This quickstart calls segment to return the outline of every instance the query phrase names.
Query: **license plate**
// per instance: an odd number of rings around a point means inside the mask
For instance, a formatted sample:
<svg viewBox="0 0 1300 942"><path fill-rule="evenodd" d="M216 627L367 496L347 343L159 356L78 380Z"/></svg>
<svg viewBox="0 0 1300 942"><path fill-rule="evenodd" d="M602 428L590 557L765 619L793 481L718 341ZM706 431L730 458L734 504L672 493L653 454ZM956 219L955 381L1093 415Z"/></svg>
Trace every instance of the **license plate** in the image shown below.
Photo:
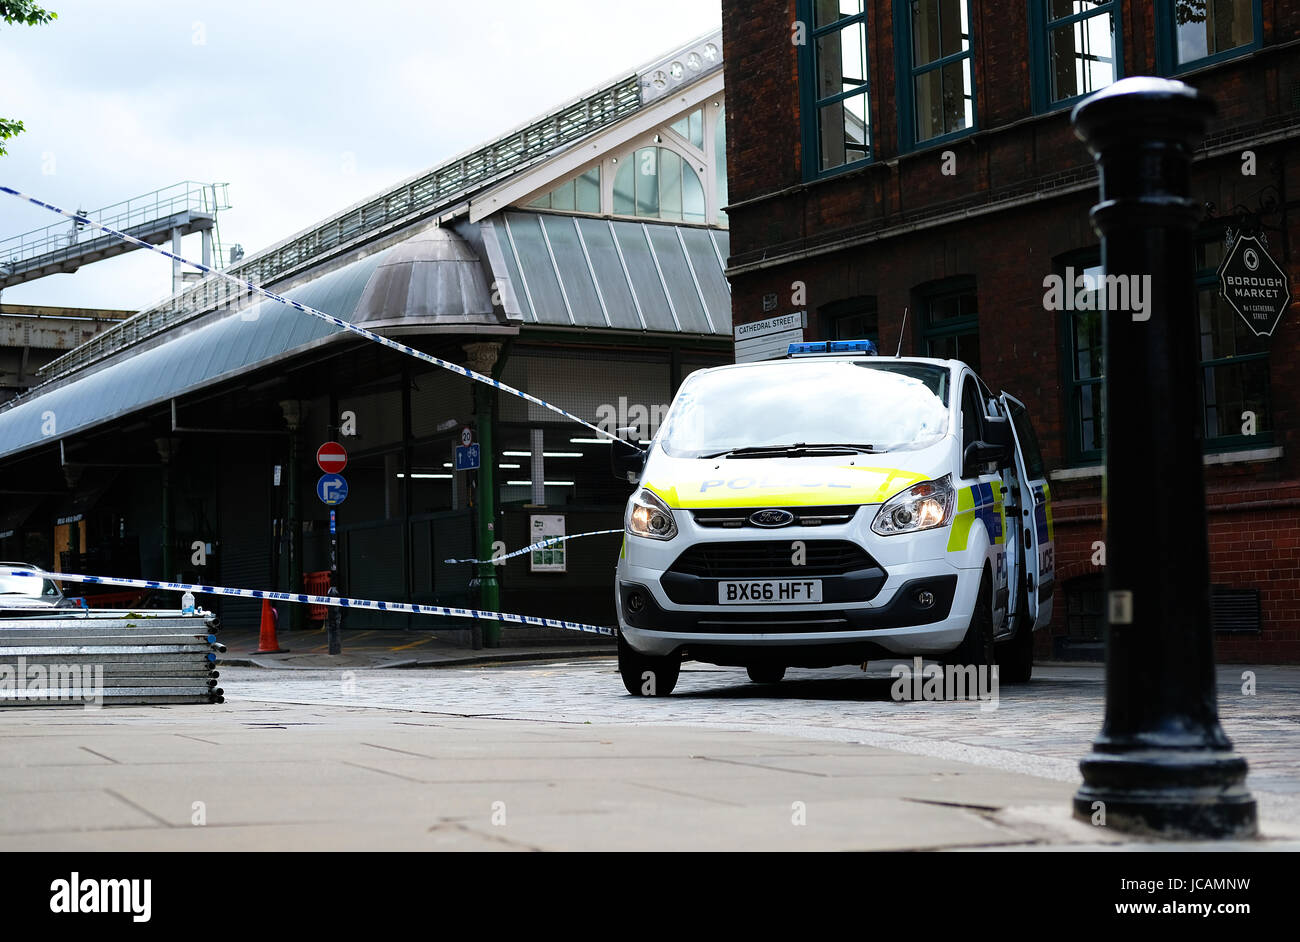
<svg viewBox="0 0 1300 942"><path fill-rule="evenodd" d="M718 603L725 605L766 604L797 604L818 603L822 601L822 580L788 580L730 580L720 582L718 586Z"/></svg>

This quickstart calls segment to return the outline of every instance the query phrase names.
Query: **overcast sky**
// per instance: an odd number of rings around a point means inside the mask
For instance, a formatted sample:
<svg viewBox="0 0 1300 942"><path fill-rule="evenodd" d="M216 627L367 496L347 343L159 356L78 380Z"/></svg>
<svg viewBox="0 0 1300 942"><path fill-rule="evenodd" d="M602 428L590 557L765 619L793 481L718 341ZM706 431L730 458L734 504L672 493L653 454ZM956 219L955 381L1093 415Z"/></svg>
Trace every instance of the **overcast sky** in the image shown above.
<svg viewBox="0 0 1300 942"><path fill-rule="evenodd" d="M184 180L229 183L230 210L219 215L221 240L242 244L249 254L438 162L462 152L719 26L719 0L498 0L474 3L461 0L40 0L60 18L43 27L0 26L0 116L23 120L27 128L0 158L0 182L67 209L93 210ZM171 262L150 252L137 252L3 290L5 303L140 309L170 294ZM0 239L61 221L59 217L0 193ZM198 258L199 235L184 239L184 254Z"/></svg>

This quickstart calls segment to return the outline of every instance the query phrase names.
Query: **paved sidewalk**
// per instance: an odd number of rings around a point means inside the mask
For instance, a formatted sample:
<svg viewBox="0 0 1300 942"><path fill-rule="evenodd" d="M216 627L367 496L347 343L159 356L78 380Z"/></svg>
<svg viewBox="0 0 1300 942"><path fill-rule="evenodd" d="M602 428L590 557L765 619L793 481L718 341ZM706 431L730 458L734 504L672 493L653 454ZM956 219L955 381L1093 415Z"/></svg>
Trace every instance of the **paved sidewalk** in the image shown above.
<svg viewBox="0 0 1300 942"><path fill-rule="evenodd" d="M1252 764L1251 787L1260 803L1263 840L1188 844L1147 843L1072 820L1069 808L1078 780L1077 764L1100 723L1100 669L1043 667L1028 688L1006 688L996 711L963 702L894 702L887 674L798 671L776 688L746 683L743 672L693 664L671 698L646 700L624 694L611 657L571 661L427 670L273 670L222 666L225 705L111 709L45 708L0 711L0 850L265 849L676 850L1133 849L1300 850L1300 795L1296 795L1300 669L1258 667L1258 696L1232 696L1239 669L1220 667L1220 704L1229 732Z"/></svg>
<svg viewBox="0 0 1300 942"><path fill-rule="evenodd" d="M0 712L0 851L57 850L884 850L1088 848L1115 841L1149 847L1069 819L1073 783L849 742L818 741L772 733L692 727L495 719L352 707L238 702L212 707L23 710ZM1295 839L1212 845L1217 848L1264 850L1300 849Z"/></svg>
<svg viewBox="0 0 1300 942"><path fill-rule="evenodd" d="M9 711L0 715L0 850L206 850L265 849L448 850L709 850L1017 848L1096 840L1090 829L1060 815L1073 789L1068 784L860 745L684 727L648 727L482 719L339 707L237 703L207 708ZM1016 820L998 816L1008 805L1020 809Z"/></svg>
<svg viewBox="0 0 1300 942"><path fill-rule="evenodd" d="M217 638L228 647L220 659L223 666L257 667L281 669L312 669L425 668L574 658L592 655L607 656L614 651L613 639L571 641L560 639L550 643L514 644L507 628L501 647L477 649L451 642L446 635L431 631L373 630L344 630L342 638L342 654L330 656L325 630L279 631L278 638L283 654L255 654L259 646L259 632L255 629L235 629L221 628Z"/></svg>
<svg viewBox="0 0 1300 942"><path fill-rule="evenodd" d="M849 742L1077 785L1080 780L1078 761L1091 750L1104 713L1104 671L1102 665L1035 665L1035 680L1027 686L1003 686L995 711L973 702L895 702L888 665L875 665L865 674L858 669L794 670L777 686L750 684L742 670L687 664L672 697L649 699L626 696L612 658L585 658L580 661L486 667L456 667L433 671L277 671L233 669L222 677L229 699L410 710L426 714L575 723L661 725L789 735L819 741ZM1294 734L1300 719L1300 667L1220 665L1217 701L1225 730L1250 765L1249 785L1259 804L1261 820L1270 836L1300 836L1300 738ZM1242 694L1242 674L1255 678L1250 696Z"/></svg>

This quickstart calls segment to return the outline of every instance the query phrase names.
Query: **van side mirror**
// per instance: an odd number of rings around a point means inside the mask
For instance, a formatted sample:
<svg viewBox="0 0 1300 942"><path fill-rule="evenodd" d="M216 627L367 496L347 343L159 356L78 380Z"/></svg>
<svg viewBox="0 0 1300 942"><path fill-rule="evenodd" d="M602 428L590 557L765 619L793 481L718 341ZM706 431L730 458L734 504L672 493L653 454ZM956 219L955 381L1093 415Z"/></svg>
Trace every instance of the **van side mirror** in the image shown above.
<svg viewBox="0 0 1300 942"><path fill-rule="evenodd" d="M626 483L636 483L644 469L647 453L636 444L638 433L636 426L616 429L618 440L612 441L610 454L612 474L615 478Z"/></svg>
<svg viewBox="0 0 1300 942"><path fill-rule="evenodd" d="M984 416L984 441L989 444L1005 446L1010 453L1014 448L1014 441L1010 421L1006 416Z"/></svg>
<svg viewBox="0 0 1300 942"><path fill-rule="evenodd" d="M1009 463L1012 451L1009 446L980 440L969 444L963 453L963 462L962 477L967 479L978 476L978 468L995 462L1000 468Z"/></svg>

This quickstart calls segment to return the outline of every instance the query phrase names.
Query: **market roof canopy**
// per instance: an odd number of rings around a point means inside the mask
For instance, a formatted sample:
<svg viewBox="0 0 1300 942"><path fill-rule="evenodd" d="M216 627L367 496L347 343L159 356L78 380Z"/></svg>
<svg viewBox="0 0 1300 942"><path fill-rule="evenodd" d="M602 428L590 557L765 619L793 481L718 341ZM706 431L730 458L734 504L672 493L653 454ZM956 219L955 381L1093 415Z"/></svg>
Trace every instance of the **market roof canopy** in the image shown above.
<svg viewBox="0 0 1300 942"><path fill-rule="evenodd" d="M167 335L159 345L112 359L96 371L77 374L70 380L0 413L0 456L11 454L45 441L52 441L194 390L223 381L324 341L341 331L324 320L300 312L280 302L266 300L176 336ZM363 290L391 249L361 259L287 292L295 300L350 321Z"/></svg>
<svg viewBox="0 0 1300 942"><path fill-rule="evenodd" d="M434 228L282 292L303 304L383 332L515 331L520 323L531 325L731 336L730 293L722 269L729 250L726 232L698 227L538 213L508 212L483 223L494 228L496 245L486 269L468 241L450 230ZM80 372L0 413L0 457L54 441L302 353L343 333L338 327L269 299L232 313L217 312L195 328L164 334L152 348L125 351L94 369ZM513 286L497 307L488 283L489 270L494 280Z"/></svg>

